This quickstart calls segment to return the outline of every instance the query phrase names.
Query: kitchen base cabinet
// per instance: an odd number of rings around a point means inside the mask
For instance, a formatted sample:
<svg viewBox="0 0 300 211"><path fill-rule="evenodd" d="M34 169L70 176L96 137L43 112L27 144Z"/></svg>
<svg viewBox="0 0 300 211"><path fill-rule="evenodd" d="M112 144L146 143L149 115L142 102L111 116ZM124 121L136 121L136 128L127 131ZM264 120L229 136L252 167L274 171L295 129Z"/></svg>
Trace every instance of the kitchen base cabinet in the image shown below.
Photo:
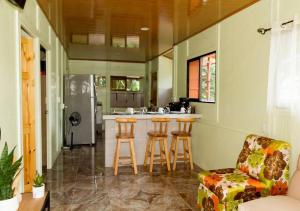
<svg viewBox="0 0 300 211"><path fill-rule="evenodd" d="M110 99L111 104L110 102L112 108L120 108L137 107L143 107L144 105L144 94L139 92L111 92Z"/></svg>

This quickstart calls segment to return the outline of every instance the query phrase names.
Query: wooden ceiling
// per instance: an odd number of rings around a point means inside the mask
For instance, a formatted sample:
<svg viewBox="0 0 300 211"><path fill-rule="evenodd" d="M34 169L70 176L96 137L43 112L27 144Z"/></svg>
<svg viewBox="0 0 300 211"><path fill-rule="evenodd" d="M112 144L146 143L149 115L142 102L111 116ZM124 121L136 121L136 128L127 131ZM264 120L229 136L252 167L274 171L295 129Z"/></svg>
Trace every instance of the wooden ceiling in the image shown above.
<svg viewBox="0 0 300 211"><path fill-rule="evenodd" d="M223 19L260 0L38 0L38 1L67 48L70 59L79 59L110 60L144 62L164 53L172 48L174 44L178 43L218 22ZM140 47L135 49L111 47L111 42L112 36L126 36L129 35L136 35L140 37ZM71 39L74 34L78 35L101 34L105 34L105 46L100 46L74 44ZM141 27L148 27L150 31L141 31Z"/></svg>

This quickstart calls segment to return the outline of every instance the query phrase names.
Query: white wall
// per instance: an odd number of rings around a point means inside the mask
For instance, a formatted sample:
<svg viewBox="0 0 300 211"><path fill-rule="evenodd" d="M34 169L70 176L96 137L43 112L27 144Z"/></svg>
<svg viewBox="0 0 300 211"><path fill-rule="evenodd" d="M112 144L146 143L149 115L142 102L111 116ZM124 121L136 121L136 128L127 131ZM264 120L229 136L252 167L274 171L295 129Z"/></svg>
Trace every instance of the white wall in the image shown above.
<svg viewBox="0 0 300 211"><path fill-rule="evenodd" d="M0 142L0 149L2 150L4 142L7 141L10 148L17 145L17 156L22 155L22 126L21 91L21 75L20 52L21 26L33 37L36 52L35 56L36 60L35 70L36 80L36 137L37 159L37 169L41 171L41 132L40 87L39 47L41 43L47 50L48 64L47 69L48 73L47 85L49 89L48 98L48 108L49 120L48 131L49 135L48 140L48 167L51 168L60 150L62 143L62 133L59 131L62 124L61 119L62 119L60 107L61 97L59 90L62 88L59 84L61 72L65 72L60 64L66 64L66 54L61 50L62 46L47 20L35 0L27 0L26 5L24 10L20 10L13 6L5 0L0 0L0 72L1 77L0 80L0 126L2 129L2 139Z"/></svg>
<svg viewBox="0 0 300 211"><path fill-rule="evenodd" d="M270 44L270 32L263 36L257 33L257 28L262 27L269 27L271 24L271 8L274 7L277 12L273 13L273 18L276 17L283 22L290 20L296 12L300 13L300 1L296 0L279 0L279 5L271 5L276 1L266 0L262 0L246 9L228 18L216 25L175 46L174 50L175 60L174 59L176 81L173 83L175 89L173 93L176 97L186 96L186 61L191 58L216 50L217 54L217 100L216 104L194 103L197 113L203 114L203 119L193 127L193 154L196 163L202 167L207 169L229 167L235 166L236 161L243 144L245 136L250 133L265 135L266 110L268 73L269 52ZM300 147L298 143L292 143L293 150L292 165L292 170L294 169L297 157ZM287 134L288 127L283 128L281 127L277 137L289 141Z"/></svg>
<svg viewBox="0 0 300 211"><path fill-rule="evenodd" d="M116 62L100 61L78 60L69 60L69 74L96 74L106 76L106 88L98 88L97 92L98 102L102 102L103 106L103 112L110 112L110 76L133 76L146 77L146 67L145 63L136 63Z"/></svg>

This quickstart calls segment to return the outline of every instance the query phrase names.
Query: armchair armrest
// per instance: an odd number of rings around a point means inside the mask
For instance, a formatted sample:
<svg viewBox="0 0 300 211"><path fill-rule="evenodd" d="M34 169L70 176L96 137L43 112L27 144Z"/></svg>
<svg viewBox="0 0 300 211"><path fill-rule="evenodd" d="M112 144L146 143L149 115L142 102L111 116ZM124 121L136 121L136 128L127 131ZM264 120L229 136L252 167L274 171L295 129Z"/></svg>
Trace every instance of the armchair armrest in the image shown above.
<svg viewBox="0 0 300 211"><path fill-rule="evenodd" d="M295 211L300 210L300 201L291 197L285 196L268 196L270 197L265 197L240 204L238 208L238 211L264 211L268 210L277 211Z"/></svg>

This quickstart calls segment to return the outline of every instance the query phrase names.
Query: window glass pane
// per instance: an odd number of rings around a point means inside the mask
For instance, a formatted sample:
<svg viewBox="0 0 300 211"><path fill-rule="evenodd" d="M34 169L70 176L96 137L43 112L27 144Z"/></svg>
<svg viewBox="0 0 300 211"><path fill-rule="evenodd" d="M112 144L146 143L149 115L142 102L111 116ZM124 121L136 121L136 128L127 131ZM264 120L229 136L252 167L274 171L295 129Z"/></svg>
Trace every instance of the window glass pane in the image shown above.
<svg viewBox="0 0 300 211"><path fill-rule="evenodd" d="M136 92L140 91L140 80L138 79L127 79L127 91L132 91Z"/></svg>
<svg viewBox="0 0 300 211"><path fill-rule="evenodd" d="M189 62L189 79L188 98L195 99L199 99L199 60L197 60Z"/></svg>
<svg viewBox="0 0 300 211"><path fill-rule="evenodd" d="M104 45L105 43L105 35L103 34L89 34L89 45Z"/></svg>
<svg viewBox="0 0 300 211"><path fill-rule="evenodd" d="M126 79L122 78L111 78L111 90L118 91L118 90L121 91L125 91L126 89Z"/></svg>
<svg viewBox="0 0 300 211"><path fill-rule="evenodd" d="M139 36L127 36L127 48L139 48Z"/></svg>
<svg viewBox="0 0 300 211"><path fill-rule="evenodd" d="M203 102L215 102L216 88L216 53L212 53L212 54L207 55L200 58L200 101Z"/></svg>
<svg viewBox="0 0 300 211"><path fill-rule="evenodd" d="M88 44L88 36L84 34L72 34L72 43L77 44Z"/></svg>
<svg viewBox="0 0 300 211"><path fill-rule="evenodd" d="M125 48L125 37L119 37L115 36L113 37L112 38L112 46L114 47Z"/></svg>

